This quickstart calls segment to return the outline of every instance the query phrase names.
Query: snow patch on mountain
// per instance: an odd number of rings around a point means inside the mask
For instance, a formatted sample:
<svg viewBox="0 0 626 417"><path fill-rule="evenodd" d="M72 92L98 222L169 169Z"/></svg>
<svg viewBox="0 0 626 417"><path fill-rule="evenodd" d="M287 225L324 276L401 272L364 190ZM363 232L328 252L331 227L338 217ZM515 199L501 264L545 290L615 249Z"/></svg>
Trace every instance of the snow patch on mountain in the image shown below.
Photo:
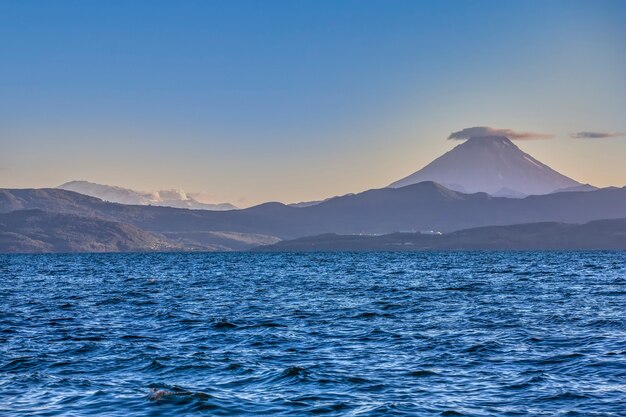
<svg viewBox="0 0 626 417"><path fill-rule="evenodd" d="M199 201L191 195L182 190L164 190L149 192L138 191L117 186L112 186L94 183L86 181L71 181L58 186L57 188L76 192L101 199L106 201L131 205L150 205L192 209L214 210L218 211L238 209L230 203L207 203Z"/></svg>

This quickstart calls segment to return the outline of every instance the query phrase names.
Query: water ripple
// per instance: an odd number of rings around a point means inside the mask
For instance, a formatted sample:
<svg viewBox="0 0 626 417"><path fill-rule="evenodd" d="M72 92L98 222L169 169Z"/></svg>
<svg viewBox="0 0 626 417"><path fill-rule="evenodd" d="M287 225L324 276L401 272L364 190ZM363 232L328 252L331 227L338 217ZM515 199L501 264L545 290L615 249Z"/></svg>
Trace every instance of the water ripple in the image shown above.
<svg viewBox="0 0 626 417"><path fill-rule="evenodd" d="M21 416L80 415L131 416L174 415L299 415L412 416L573 415L626 416L626 254L605 252L451 252L445 253L217 254L0 255L0 414Z"/></svg>

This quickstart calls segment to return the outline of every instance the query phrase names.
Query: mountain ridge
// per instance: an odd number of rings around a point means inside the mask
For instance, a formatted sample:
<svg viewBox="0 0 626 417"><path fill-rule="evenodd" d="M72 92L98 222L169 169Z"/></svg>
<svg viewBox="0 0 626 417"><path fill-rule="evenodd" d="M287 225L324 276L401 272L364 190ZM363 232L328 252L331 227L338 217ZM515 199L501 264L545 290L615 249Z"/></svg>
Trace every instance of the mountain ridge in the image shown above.
<svg viewBox="0 0 626 417"><path fill-rule="evenodd" d="M182 245L172 244L166 239L145 231L133 225L103 219L95 217L80 216L73 214L53 213L38 209L18 210L0 214L0 247L4 253L81 252L103 252L162 251L181 250L185 249Z"/></svg>
<svg viewBox="0 0 626 417"><path fill-rule="evenodd" d="M275 244L253 248L253 252L314 252L337 251L426 251L449 250L626 250L626 218L598 220L581 224L550 222L520 224L504 226L488 226L466 229L442 235L417 233L395 233L375 236L326 234L282 241Z"/></svg>
<svg viewBox="0 0 626 417"><path fill-rule="evenodd" d="M54 189L0 189L0 212L36 208L49 211L88 216L130 224L148 232L167 236L171 242L198 246L219 245L226 250L240 250L274 240L282 240L327 233L354 234L358 233L381 234L403 231L436 230L446 233L473 227L551 221L579 223L602 219L626 217L626 188L611 188L592 191L564 192L516 199L492 196L486 193L466 194L451 190L433 182L424 182L405 187L369 190L361 193L334 198L314 206L298 208L274 202L234 211L217 211L193 210L165 207L129 205L108 202L69 191Z"/></svg>

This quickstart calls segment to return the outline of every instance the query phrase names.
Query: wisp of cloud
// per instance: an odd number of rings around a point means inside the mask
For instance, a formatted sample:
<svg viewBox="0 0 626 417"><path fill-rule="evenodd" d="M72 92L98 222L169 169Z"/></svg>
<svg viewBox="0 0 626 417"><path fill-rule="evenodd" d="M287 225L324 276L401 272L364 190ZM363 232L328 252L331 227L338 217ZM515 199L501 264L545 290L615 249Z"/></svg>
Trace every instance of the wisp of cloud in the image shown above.
<svg viewBox="0 0 626 417"><path fill-rule="evenodd" d="M464 140L473 137L498 136L504 136L513 140L524 140L545 139L552 138L553 135L544 133L532 132L526 132L516 131L512 129L502 129L485 126L477 126L475 127L465 128L459 131L453 132L448 136L448 139L453 140Z"/></svg>
<svg viewBox="0 0 626 417"><path fill-rule="evenodd" d="M575 132L570 134L570 138L585 139L608 138L621 137L626 136L626 133L622 132L609 132L587 131L583 131L579 132Z"/></svg>

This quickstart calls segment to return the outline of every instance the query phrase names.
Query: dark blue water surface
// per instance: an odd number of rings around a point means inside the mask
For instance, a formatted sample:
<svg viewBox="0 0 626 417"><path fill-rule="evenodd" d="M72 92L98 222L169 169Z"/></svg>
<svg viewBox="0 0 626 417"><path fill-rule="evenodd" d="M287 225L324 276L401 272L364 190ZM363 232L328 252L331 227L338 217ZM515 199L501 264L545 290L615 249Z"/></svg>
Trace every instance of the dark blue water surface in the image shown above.
<svg viewBox="0 0 626 417"><path fill-rule="evenodd" d="M449 253L225 254L0 255L0 415L105 415L109 416L214 414L219 415L473 415L573 415L626 416L626 253L489 252L479 253Z"/></svg>

